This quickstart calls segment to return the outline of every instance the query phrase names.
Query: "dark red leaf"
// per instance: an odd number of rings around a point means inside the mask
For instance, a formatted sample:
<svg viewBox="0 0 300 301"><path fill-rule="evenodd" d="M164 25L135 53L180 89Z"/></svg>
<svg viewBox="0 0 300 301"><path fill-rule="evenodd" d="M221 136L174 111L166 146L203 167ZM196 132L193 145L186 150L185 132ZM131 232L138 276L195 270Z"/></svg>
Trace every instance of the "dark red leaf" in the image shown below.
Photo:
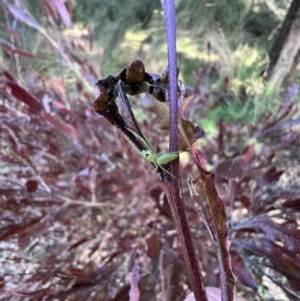
<svg viewBox="0 0 300 301"><path fill-rule="evenodd" d="M7 79L8 81L16 83L17 82L13 75L8 71L6 70L4 70L3 73Z"/></svg>
<svg viewBox="0 0 300 301"><path fill-rule="evenodd" d="M170 207L167 199L165 195L162 195L162 191L161 188L152 188L150 192L151 199L154 201L160 211L160 213L168 218L171 218L172 216ZM162 198L160 197L163 196Z"/></svg>
<svg viewBox="0 0 300 301"><path fill-rule="evenodd" d="M76 129L75 129L73 125L66 123L65 123L57 118L45 112L42 115L43 118L49 122L60 131L64 134L68 136L71 136L78 137L78 133Z"/></svg>
<svg viewBox="0 0 300 301"><path fill-rule="evenodd" d="M77 282L90 282L91 280L89 274L84 271L84 270L72 267L72 268L69 269L69 273L77 279Z"/></svg>
<svg viewBox="0 0 300 301"><path fill-rule="evenodd" d="M161 241L159 236L157 233L153 233L151 236L146 239L147 247L148 245L147 252L147 256L151 258L156 257L159 255L161 248Z"/></svg>
<svg viewBox="0 0 300 301"><path fill-rule="evenodd" d="M1 232L0 237L0 241L3 240L5 240L10 237L16 234L23 235L31 228L36 224L39 223L42 218L42 217L34 219L33 219L29 222L27 224L15 225L10 226L5 228L1 228L0 231Z"/></svg>
<svg viewBox="0 0 300 301"><path fill-rule="evenodd" d="M222 119L219 123L219 127L218 140L218 147L220 151L223 150L223 146L224 132L226 128L226 126Z"/></svg>
<svg viewBox="0 0 300 301"><path fill-rule="evenodd" d="M253 145L248 146L246 150L243 155L243 166L246 166L251 160L255 154L255 144L251 144Z"/></svg>
<svg viewBox="0 0 300 301"><path fill-rule="evenodd" d="M85 60L80 58L77 54L74 54L76 53L67 47L64 47L65 52L68 53L68 54L72 59L73 60L80 65L85 65Z"/></svg>
<svg viewBox="0 0 300 301"><path fill-rule="evenodd" d="M26 188L27 192L33 192L37 190L39 182L36 180L28 180L26 183Z"/></svg>
<svg viewBox="0 0 300 301"><path fill-rule="evenodd" d="M289 123L289 121L287 121L280 123L279 122L286 118L287 118L294 114L297 109L297 107L295 104L291 104L281 115L281 116L274 121L269 124L262 129L258 131L255 135L256 137L265 134L269 133L267 132L277 131L278 129L286 127Z"/></svg>
<svg viewBox="0 0 300 301"><path fill-rule="evenodd" d="M24 249L29 246L29 245L33 240L41 235L45 230L49 228L51 224L51 220L47 218L45 218L31 227L27 227L26 232L24 230L22 233L18 233L19 235L19 247L22 249Z"/></svg>
<svg viewBox="0 0 300 301"><path fill-rule="evenodd" d="M101 242L99 241L98 241L95 243L89 248L89 252L88 255L89 257L93 255L98 249Z"/></svg>
<svg viewBox="0 0 300 301"><path fill-rule="evenodd" d="M7 46L3 46L3 50L8 54L10 54L24 57L31 58L36 58L36 56L31 54L18 49L13 49Z"/></svg>
<svg viewBox="0 0 300 301"><path fill-rule="evenodd" d="M292 288L296 291L300 292L300 281L298 281L291 279L287 279L288 282Z"/></svg>
<svg viewBox="0 0 300 301"><path fill-rule="evenodd" d="M115 297L107 301L121 301L128 300L128 295L130 290L130 286L128 285L126 285L122 287L117 293Z"/></svg>
<svg viewBox="0 0 300 301"><path fill-rule="evenodd" d="M41 113L44 109L42 105L37 98L25 90L25 89L15 82L14 82L9 81L5 83L11 88L11 94L19 100L23 102L29 106L36 114Z"/></svg>
<svg viewBox="0 0 300 301"><path fill-rule="evenodd" d="M280 241L284 243L286 248L291 251L300 252L300 231L294 226L287 224L283 224L276 223L267 216L261 216L263 217L258 217L239 224L234 227L238 230L243 229L256 229L260 230L265 233L267 239L274 242L276 241Z"/></svg>
<svg viewBox="0 0 300 301"><path fill-rule="evenodd" d="M231 261L232 259L232 268L235 275L239 280L241 283L248 287L249 287L256 292L257 292L258 288L258 285L251 274L247 269L244 264L243 260L236 254L232 254Z"/></svg>
<svg viewBox="0 0 300 301"><path fill-rule="evenodd" d="M22 190L18 189L10 189L0 188L0 194L1 196L10 197L14 196L19 192Z"/></svg>
<svg viewBox="0 0 300 301"><path fill-rule="evenodd" d="M270 241L266 240L262 240L261 242L261 246L265 255L277 265L291 271L292 272L296 272L300 274L300 259L299 254L295 254L295 253L288 250L288 248L277 245Z"/></svg>
<svg viewBox="0 0 300 301"><path fill-rule="evenodd" d="M300 206L300 199L293 199L291 200L287 200L282 204L283 208L299 208Z"/></svg>
<svg viewBox="0 0 300 301"><path fill-rule="evenodd" d="M94 38L94 34L93 30L91 26L88 26L88 30L89 42L90 49L91 51L93 50Z"/></svg>
<svg viewBox="0 0 300 301"><path fill-rule="evenodd" d="M51 295L54 291L53 289L49 288L41 290L32 292L26 291L10 290L9 293L14 296L21 297L34 297L35 299L42 296L46 296Z"/></svg>
<svg viewBox="0 0 300 301"><path fill-rule="evenodd" d="M251 253L254 255L264 258L266 260L260 261L260 265L263 265L272 269L280 273L285 276L289 279L300 281L300 260L299 255L294 253L293 251L289 251L287 248L279 246L269 241L263 239L255 243L253 241L247 242L240 240L233 239L232 243L239 248Z"/></svg>
<svg viewBox="0 0 300 301"><path fill-rule="evenodd" d="M241 195L239 198L239 199L244 206L245 206L245 208L249 209L252 205L252 200L248 197L244 195Z"/></svg>
<svg viewBox="0 0 300 301"><path fill-rule="evenodd" d="M88 241L88 238L85 237L80 239L79 240L72 244L70 246L68 249L71 250L78 247L79 246L84 243Z"/></svg>
<svg viewBox="0 0 300 301"><path fill-rule="evenodd" d="M48 13L48 16L51 20L51 18L54 19L55 19L56 15L55 12L54 8L55 9L53 4L51 0L43 0L44 7L46 8L46 12Z"/></svg>
<svg viewBox="0 0 300 301"><path fill-rule="evenodd" d="M19 41L19 37L18 33L11 29L11 27L10 27L5 24L1 22L0 21L0 26L1 26L13 37L15 41Z"/></svg>
<svg viewBox="0 0 300 301"><path fill-rule="evenodd" d="M268 183L275 182L273 181L278 181L278 180L280 177L284 172L285 171L277 171L276 167L272 167L262 176L262 180L264 184L264 185Z"/></svg>

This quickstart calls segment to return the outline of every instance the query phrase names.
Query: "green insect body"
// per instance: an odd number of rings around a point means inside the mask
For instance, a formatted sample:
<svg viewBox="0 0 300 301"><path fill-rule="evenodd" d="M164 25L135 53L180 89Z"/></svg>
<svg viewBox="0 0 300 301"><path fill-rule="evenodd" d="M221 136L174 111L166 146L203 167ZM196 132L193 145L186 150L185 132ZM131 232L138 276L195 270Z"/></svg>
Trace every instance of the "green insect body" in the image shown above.
<svg viewBox="0 0 300 301"><path fill-rule="evenodd" d="M178 158L178 153L169 153L159 154L153 153L149 148L148 150L144 150L140 153L142 157L143 157L155 165L155 171L159 168L160 168L169 175L174 176L164 168L161 166L168 163Z"/></svg>
<svg viewBox="0 0 300 301"><path fill-rule="evenodd" d="M169 163L175 160L179 157L178 152L174 152L159 154L156 153L153 147L146 137L145 139L134 132L130 129L129 128L127 129L131 132L139 139L149 148L141 151L139 151L133 143L127 138L126 138L128 141L141 156L155 165L155 167L154 171L155 171L159 168L169 175L173 177L175 176L165 169L162 165Z"/></svg>

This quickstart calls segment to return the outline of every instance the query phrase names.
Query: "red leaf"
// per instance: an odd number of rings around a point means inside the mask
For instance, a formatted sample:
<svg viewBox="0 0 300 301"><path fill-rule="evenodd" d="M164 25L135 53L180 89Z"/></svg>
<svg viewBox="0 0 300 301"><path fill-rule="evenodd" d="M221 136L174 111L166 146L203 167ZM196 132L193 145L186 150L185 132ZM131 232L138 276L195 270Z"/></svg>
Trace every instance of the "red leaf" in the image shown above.
<svg viewBox="0 0 300 301"><path fill-rule="evenodd" d="M32 192L36 191L38 187L38 183L40 183L36 180L28 180L26 183L26 188L27 192Z"/></svg>
<svg viewBox="0 0 300 301"><path fill-rule="evenodd" d="M55 13L53 6L53 5L50 1L52 0L43 0L43 3L47 13L49 14L49 17L55 19L56 16Z"/></svg>
<svg viewBox="0 0 300 301"><path fill-rule="evenodd" d="M32 227L36 224L39 223L42 217L39 218L31 220L28 224L14 225L7 227L5 228L7 229L2 228L1 227L0 232L2 232L0 236L0 240L4 240L16 234L23 235L28 229Z"/></svg>
<svg viewBox="0 0 300 301"><path fill-rule="evenodd" d="M250 161L253 157L255 153L254 147L255 149L255 144L251 144L253 145L249 145L243 155L243 165L246 166Z"/></svg>
<svg viewBox="0 0 300 301"><path fill-rule="evenodd" d="M263 175L262 180L264 185L268 183L275 182L273 181L278 181L278 180L280 177L284 172L285 171L277 171L276 167L272 167Z"/></svg>
<svg viewBox="0 0 300 301"><path fill-rule="evenodd" d="M77 131L71 124L65 123L57 118L45 112L42 115L43 118L49 122L59 130L68 136L70 135L73 136L78 137L78 133Z"/></svg>
<svg viewBox="0 0 300 301"><path fill-rule="evenodd" d="M234 227L238 230L243 229L256 229L260 230L265 233L267 239L274 242L276 241L280 241L284 243L288 250L300 252L300 230L296 229L295 227L291 228L290 224L282 224L276 223L267 216L258 217L239 224Z"/></svg>
<svg viewBox="0 0 300 301"><path fill-rule="evenodd" d="M283 203L282 207L283 205L283 208L299 208L300 206L300 200L299 198L297 199L287 200Z"/></svg>
<svg viewBox="0 0 300 301"><path fill-rule="evenodd" d="M36 30L40 31L41 28L39 24L33 19L29 16L27 12L26 12L14 5L8 3L7 2L6 7L8 11L15 19L20 21L25 24L31 27L36 29Z"/></svg>
<svg viewBox="0 0 300 301"><path fill-rule="evenodd" d="M226 128L226 127L225 123L221 120L219 123L219 127L218 142L218 147L220 151L223 149L224 132Z"/></svg>
<svg viewBox="0 0 300 301"><path fill-rule="evenodd" d="M18 49L13 49L7 46L4 46L3 49L7 54L18 55L16 56L21 56L29 58L36 58L36 56Z"/></svg>
<svg viewBox="0 0 300 301"><path fill-rule="evenodd" d="M233 256L231 256L232 268L235 275L239 280L241 283L257 292L258 288L258 286L254 279L253 278L250 272L245 268L243 260L236 254L233 254Z"/></svg>
<svg viewBox="0 0 300 301"><path fill-rule="evenodd" d="M162 192L161 188L157 188L157 187L150 190L150 195L152 199L156 204L161 214L167 217L167 218L171 218L172 217L171 210L169 204L165 195L164 195L162 199L161 198Z"/></svg>
<svg viewBox="0 0 300 301"><path fill-rule="evenodd" d="M49 288L41 290L32 292L24 291L10 290L9 293L14 296L21 297L36 297L34 298L36 301L36 298L44 296L47 296L55 292L54 291L54 290L50 288Z"/></svg>
<svg viewBox="0 0 300 301"><path fill-rule="evenodd" d="M287 248L279 246L265 239L262 239L259 244L252 242L245 242L240 240L233 239L233 244L263 259L260 264L270 268L280 273L285 276L289 279L300 281L300 272L299 256L292 251L289 251Z"/></svg>
<svg viewBox="0 0 300 301"><path fill-rule="evenodd" d="M52 0L52 1L61 17L64 23L68 28L72 28L73 26L70 15L69 14L63 1L61 0Z"/></svg>
<svg viewBox="0 0 300 301"><path fill-rule="evenodd" d="M77 282L90 282L91 280L89 274L87 274L84 270L76 268L70 268L69 270L70 274L76 278L77 280Z"/></svg>
<svg viewBox="0 0 300 301"><path fill-rule="evenodd" d="M293 280L291 279L287 279L288 282L292 288L296 291L300 292L300 281Z"/></svg>
<svg viewBox="0 0 300 301"><path fill-rule="evenodd" d="M241 195L239 198L239 199L241 202L245 207L245 208L249 209L250 208L252 204L252 200L248 197L244 195Z"/></svg>
<svg viewBox="0 0 300 301"><path fill-rule="evenodd" d="M6 70L4 70L3 73L7 79L7 80L11 82L16 82L14 83L18 82L16 80L11 73Z"/></svg>
<svg viewBox="0 0 300 301"><path fill-rule="evenodd" d="M91 26L88 26L88 30L89 42L90 49L92 52L93 48L94 40L94 35L93 30Z"/></svg>
<svg viewBox="0 0 300 301"><path fill-rule="evenodd" d="M44 109L42 105L37 98L25 90L25 89L15 82L7 81L6 83L11 89L11 94L19 100L25 103L26 104L37 114L43 111Z"/></svg>
<svg viewBox="0 0 300 301"><path fill-rule="evenodd" d="M192 148L192 154L196 162L199 167L200 177L197 178L197 187L198 191L202 191L206 196L209 203L211 215L212 217L215 231L218 241L218 253L220 257L220 261L219 265L223 267L220 270L220 277L224 277L225 281L231 281L232 284L234 278L233 274L230 260L229 247L229 242L228 219L227 215L225 202L221 198L216 187L215 182L215 176L213 173L209 172L202 167L197 161L195 149L196 149L195 143L193 143ZM227 289L232 290L233 288L232 286Z"/></svg>
<svg viewBox="0 0 300 301"><path fill-rule="evenodd" d="M117 293L115 297L109 300L110 301L117 301L128 300L128 296L130 288L130 286L128 285L126 285L121 288L120 289Z"/></svg>
<svg viewBox="0 0 300 301"><path fill-rule="evenodd" d="M266 240L262 240L262 247L263 251L268 257L270 259L274 262L281 267L283 267L291 271L291 272L295 272L299 273L300 271L300 259L299 255L294 253L294 252L289 251L286 247L282 247L273 243L273 242Z"/></svg>
<svg viewBox="0 0 300 301"><path fill-rule="evenodd" d="M159 255L161 248L161 241L159 235L155 233L154 232L151 236L146 239L146 243L148 247L147 250L147 256L151 258L156 257Z"/></svg>
<svg viewBox="0 0 300 301"><path fill-rule="evenodd" d="M2 26L12 37L13 35L14 40L17 41L19 40L19 35L13 30L5 24L1 22L0 21L0 26Z"/></svg>
<svg viewBox="0 0 300 301"><path fill-rule="evenodd" d="M86 238L82 238L77 241L71 245L68 249L69 250L73 250L71 249L76 248L87 241L88 241L88 238L84 237Z"/></svg>
<svg viewBox="0 0 300 301"><path fill-rule="evenodd" d="M45 219L31 227L27 227L27 231L22 233L18 233L19 239L19 246L21 249L25 249L34 239L38 237L47 229L48 229L51 224L51 221L47 218L45 218Z"/></svg>

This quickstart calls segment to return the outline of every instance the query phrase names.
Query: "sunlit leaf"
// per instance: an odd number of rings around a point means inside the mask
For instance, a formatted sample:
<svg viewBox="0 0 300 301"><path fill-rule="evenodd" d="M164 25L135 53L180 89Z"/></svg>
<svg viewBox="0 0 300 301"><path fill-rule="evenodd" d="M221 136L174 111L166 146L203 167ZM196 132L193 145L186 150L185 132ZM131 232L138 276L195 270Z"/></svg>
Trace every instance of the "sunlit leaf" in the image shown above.
<svg viewBox="0 0 300 301"><path fill-rule="evenodd" d="M219 288L213 287L206 287L205 289L208 301L220 301L222 300L221 295L221 291ZM193 293L191 293L182 301L196 301L196 300ZM247 300L241 297L235 296L234 297L234 301L247 301Z"/></svg>
<svg viewBox="0 0 300 301"><path fill-rule="evenodd" d="M6 5L7 9L12 16L17 20L18 20L27 25L36 29L36 30L40 30L41 28L39 24L25 11L18 7L12 4L8 3L6 3Z"/></svg>
<svg viewBox="0 0 300 301"><path fill-rule="evenodd" d="M73 26L70 15L63 1L61 0L51 0L55 6L64 23L68 28L72 28Z"/></svg>

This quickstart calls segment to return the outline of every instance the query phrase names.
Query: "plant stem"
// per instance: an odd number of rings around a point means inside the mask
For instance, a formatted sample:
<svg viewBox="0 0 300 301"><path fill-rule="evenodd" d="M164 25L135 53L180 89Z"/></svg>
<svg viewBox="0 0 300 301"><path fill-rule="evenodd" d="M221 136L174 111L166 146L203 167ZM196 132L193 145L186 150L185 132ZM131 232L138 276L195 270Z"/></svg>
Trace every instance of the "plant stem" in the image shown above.
<svg viewBox="0 0 300 301"><path fill-rule="evenodd" d="M197 257L184 207L184 201L181 195L181 186L179 180L179 158L171 162L171 173L175 176L169 181L164 181L164 189L169 202L173 218L179 237L182 248L183 254L194 290L195 300L200 301L207 300L201 277L201 272L198 259ZM178 111L177 88L177 71L176 48L176 31L175 8L174 0L161 0L164 12L166 26L168 50L169 93L170 107L170 152L176 152L179 150L178 127Z"/></svg>

